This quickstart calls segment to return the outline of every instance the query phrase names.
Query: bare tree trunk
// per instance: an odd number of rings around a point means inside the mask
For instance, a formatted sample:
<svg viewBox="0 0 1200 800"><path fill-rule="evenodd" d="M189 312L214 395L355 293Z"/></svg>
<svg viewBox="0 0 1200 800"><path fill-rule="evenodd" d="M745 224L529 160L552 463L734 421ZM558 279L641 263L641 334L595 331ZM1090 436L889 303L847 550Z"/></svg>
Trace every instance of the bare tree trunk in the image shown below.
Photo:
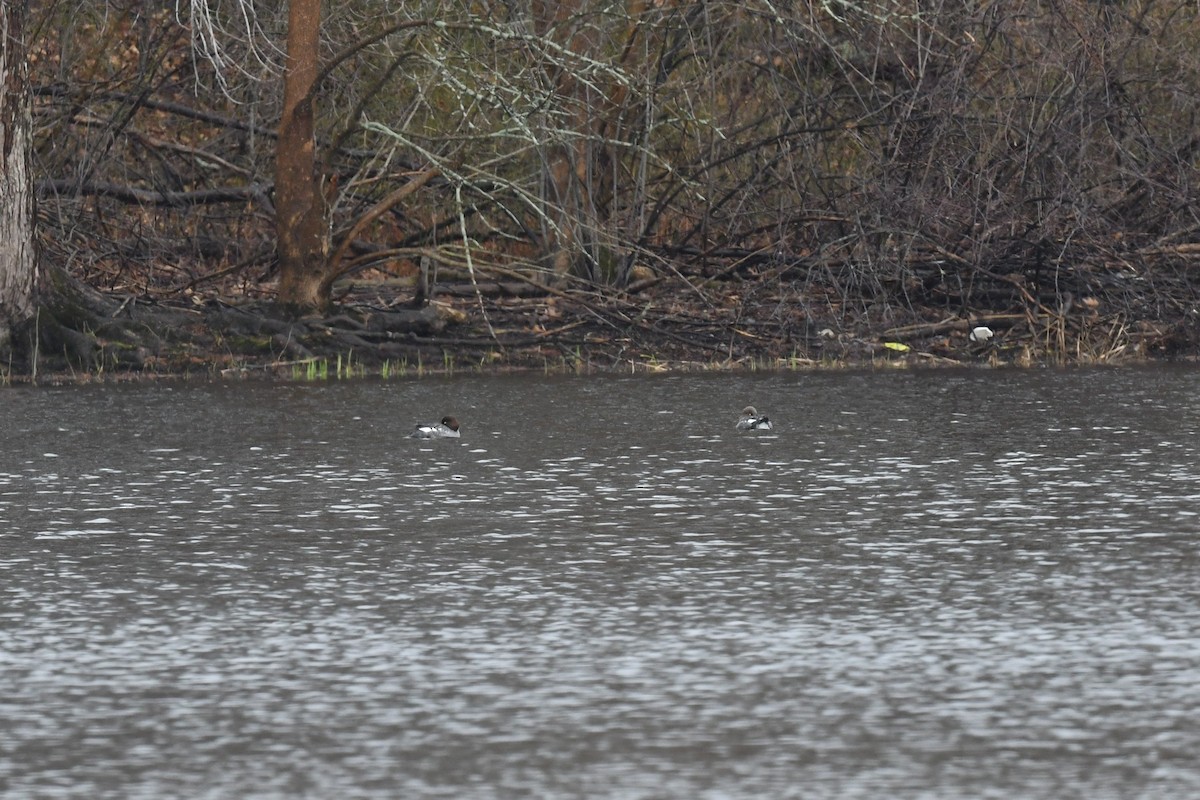
<svg viewBox="0 0 1200 800"><path fill-rule="evenodd" d="M305 310L323 310L330 304L330 289L324 280L329 250L329 224L327 208L316 171L314 120L314 94L319 65L319 38L321 18L321 0L290 0L283 108L277 145L275 198L280 276L278 298L281 303Z"/></svg>
<svg viewBox="0 0 1200 800"><path fill-rule="evenodd" d="M24 49L24 32L25 2L5 0L0 6L0 176L0 350L8 347L13 326L27 320L33 313L36 264L33 234L33 199L30 169L30 139L32 126L27 64Z"/></svg>

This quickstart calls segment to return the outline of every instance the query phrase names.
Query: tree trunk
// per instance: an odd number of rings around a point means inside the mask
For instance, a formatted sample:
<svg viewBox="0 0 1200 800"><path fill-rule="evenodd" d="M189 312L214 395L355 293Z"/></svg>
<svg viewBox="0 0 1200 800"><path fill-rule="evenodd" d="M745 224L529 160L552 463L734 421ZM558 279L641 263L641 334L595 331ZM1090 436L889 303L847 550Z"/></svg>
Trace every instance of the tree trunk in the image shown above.
<svg viewBox="0 0 1200 800"><path fill-rule="evenodd" d="M319 64L319 39L321 16L321 0L290 0L283 105L277 146L275 196L280 280L278 290L278 301L299 310L326 310L330 303L330 290L324 280L329 251L329 225L327 208L316 171L314 119L314 93Z"/></svg>
<svg viewBox="0 0 1200 800"><path fill-rule="evenodd" d="M0 351L8 348L13 327L33 316L36 266L33 232L33 198L30 165L30 147L32 124L27 64L24 49L24 19L26 11L24 2L5 0L0 6L0 167Z"/></svg>

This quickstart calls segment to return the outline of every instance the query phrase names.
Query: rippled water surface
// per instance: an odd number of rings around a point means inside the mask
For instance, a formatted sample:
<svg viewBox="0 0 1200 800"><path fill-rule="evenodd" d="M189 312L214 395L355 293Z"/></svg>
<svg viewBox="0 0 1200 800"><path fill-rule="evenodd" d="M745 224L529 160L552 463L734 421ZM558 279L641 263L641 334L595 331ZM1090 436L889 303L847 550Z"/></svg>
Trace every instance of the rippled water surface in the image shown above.
<svg viewBox="0 0 1200 800"><path fill-rule="evenodd" d="M39 798L1175 798L1200 796L1199 372L1161 369L1127 371L456 379L322 385L198 385L0 390L0 795ZM420 442L403 438L410 425L449 413L463 421L461 441ZM771 434L735 434L736 413L750 401L777 422Z"/></svg>

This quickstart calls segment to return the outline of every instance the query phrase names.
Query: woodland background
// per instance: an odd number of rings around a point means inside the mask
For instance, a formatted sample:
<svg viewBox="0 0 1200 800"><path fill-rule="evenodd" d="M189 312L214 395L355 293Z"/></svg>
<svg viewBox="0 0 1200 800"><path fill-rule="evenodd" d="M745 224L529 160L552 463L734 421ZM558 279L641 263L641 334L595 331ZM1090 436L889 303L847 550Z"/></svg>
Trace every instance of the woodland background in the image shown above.
<svg viewBox="0 0 1200 800"><path fill-rule="evenodd" d="M550 352L603 361L668 359L763 363L896 355L953 361L980 355L964 334L979 323L998 331L985 356L1020 362L1192 354L1200 338L1196 272L1200 262L1200 6L1193 0L839 0L719 2L460 2L196 0L176 3L42 0L31 4L26 37L33 90L37 219L42 257L112 299L113 317L142 305L273 314L278 302L315 318L304 330L241 322L220 343L234 361L255 345L262 360L306 359L319 352L317 333L364 360L446 352L503 363ZM305 156L310 145L315 220L296 265L281 264L281 238L292 215L277 183L280 160ZM282 123L290 14L310 41L312 137L288 137ZM438 319L379 325L364 314L424 304L433 295ZM316 294L287 294L287 269L309 278ZM150 366L162 353L153 347L137 363Z"/></svg>

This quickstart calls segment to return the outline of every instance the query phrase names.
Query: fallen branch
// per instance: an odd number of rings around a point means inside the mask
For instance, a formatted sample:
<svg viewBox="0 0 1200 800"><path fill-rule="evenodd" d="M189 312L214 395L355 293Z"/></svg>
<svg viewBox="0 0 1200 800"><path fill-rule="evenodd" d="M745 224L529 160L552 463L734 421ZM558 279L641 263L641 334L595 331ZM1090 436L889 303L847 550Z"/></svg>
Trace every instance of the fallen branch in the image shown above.
<svg viewBox="0 0 1200 800"><path fill-rule="evenodd" d="M234 367L222 369L220 375L226 375L233 374L255 370L268 370L276 368L299 366L318 363L324 361L328 361L328 357L323 356L287 361L277 361L261 364L245 364Z"/></svg>
<svg viewBox="0 0 1200 800"><path fill-rule="evenodd" d="M441 174L441 170L435 166L423 171L385 197L364 213L342 239L341 243L335 251L329 261L327 283L331 284L348 270L341 269L342 258L350 245L364 229L393 207L426 184L433 178Z"/></svg>
<svg viewBox="0 0 1200 800"><path fill-rule="evenodd" d="M161 191L99 181L78 182L64 179L52 179L37 182L38 196L63 195L70 197L85 197L102 196L133 204L177 208L224 203L245 202L266 197L271 188L269 184L258 183L235 187L223 187L186 191Z"/></svg>
<svg viewBox="0 0 1200 800"><path fill-rule="evenodd" d="M879 337L891 340L900 340L918 338L956 331L967 331L974 326L982 324L995 324L1021 322L1026 319L1026 314L1014 314L1009 313L974 316L969 319L957 317L933 323L924 323L894 328L882 332Z"/></svg>

